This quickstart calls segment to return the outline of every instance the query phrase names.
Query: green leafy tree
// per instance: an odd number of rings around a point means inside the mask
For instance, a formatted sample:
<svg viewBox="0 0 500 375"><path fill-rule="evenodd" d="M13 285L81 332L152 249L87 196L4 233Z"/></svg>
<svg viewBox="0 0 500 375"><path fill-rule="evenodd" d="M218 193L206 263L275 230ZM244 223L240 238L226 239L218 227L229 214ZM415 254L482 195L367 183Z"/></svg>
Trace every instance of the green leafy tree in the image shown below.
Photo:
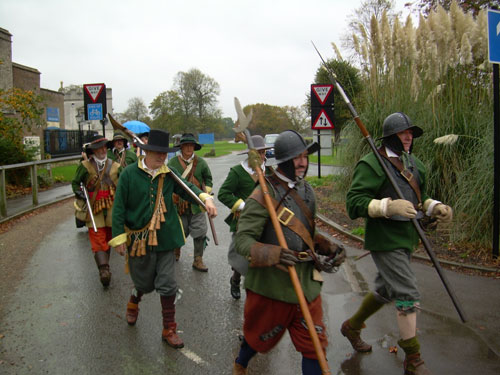
<svg viewBox="0 0 500 375"><path fill-rule="evenodd" d="M25 130L30 131L33 126L42 126L44 109L42 105L42 97L34 92L24 90L17 88L6 90L0 90L0 165L16 164L33 160L35 154L35 150L25 147L23 143L23 134ZM17 169L7 174L7 179L17 185L23 184L27 173L25 169Z"/></svg>
<svg viewBox="0 0 500 375"><path fill-rule="evenodd" d="M498 9L499 4L497 0L419 0L416 4L412 3L409 3L405 5L414 11L421 12L427 16L432 11L436 11L438 6L442 6L445 10L449 11L451 7L452 2L456 1L460 8L465 12L472 12L475 17L481 9L488 9L486 8Z"/></svg>
<svg viewBox="0 0 500 375"><path fill-rule="evenodd" d="M149 120L148 113L148 109L144 102L142 98L136 97L132 97L128 102L128 106L126 110L123 114L123 117L126 121L135 120L146 122Z"/></svg>
<svg viewBox="0 0 500 375"><path fill-rule="evenodd" d="M248 115L252 109L253 115L251 123L249 124L249 128L252 135L263 135L270 133L279 133L292 127L291 121L290 121L284 108L278 106L274 106L266 104L258 103L259 104L248 105L244 107L244 112Z"/></svg>

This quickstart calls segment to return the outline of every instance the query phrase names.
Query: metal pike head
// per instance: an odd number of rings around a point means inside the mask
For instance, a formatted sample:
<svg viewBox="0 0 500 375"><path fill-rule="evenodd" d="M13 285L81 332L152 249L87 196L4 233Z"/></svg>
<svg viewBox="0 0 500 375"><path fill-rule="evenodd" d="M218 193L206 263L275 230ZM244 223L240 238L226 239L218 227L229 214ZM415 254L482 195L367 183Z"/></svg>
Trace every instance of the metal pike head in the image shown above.
<svg viewBox="0 0 500 375"><path fill-rule="evenodd" d="M245 131L247 128L252 119L253 111L251 110L249 116L248 114L248 118L244 113L238 98L234 98L235 107L238 117L237 122L236 120L236 125L233 129L236 133L240 133Z"/></svg>

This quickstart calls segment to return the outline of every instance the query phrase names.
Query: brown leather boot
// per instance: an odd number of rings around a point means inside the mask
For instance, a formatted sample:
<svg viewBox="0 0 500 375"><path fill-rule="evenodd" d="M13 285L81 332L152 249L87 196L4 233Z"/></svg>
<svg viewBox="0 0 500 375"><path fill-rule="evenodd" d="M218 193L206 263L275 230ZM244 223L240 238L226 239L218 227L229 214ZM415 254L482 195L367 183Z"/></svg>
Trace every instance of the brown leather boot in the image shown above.
<svg viewBox="0 0 500 375"><path fill-rule="evenodd" d="M347 338L350 342L353 348L358 352L369 352L372 350L372 346L365 342L361 339L360 334L361 330L353 329L350 325L349 320L346 320L341 327L341 332L343 336ZM363 329L365 326L363 323Z"/></svg>
<svg viewBox="0 0 500 375"><path fill-rule="evenodd" d="M177 335L176 330L177 324L173 322L167 324L167 328L164 328L162 332L162 339L167 342L168 345L174 348L183 348L184 344L181 338Z"/></svg>
<svg viewBox="0 0 500 375"><path fill-rule="evenodd" d="M242 366L241 364L234 362L233 370L232 371L232 375L246 375L247 373L247 369Z"/></svg>
<svg viewBox="0 0 500 375"><path fill-rule="evenodd" d="M94 257L99 270L99 274L100 280L103 286L105 287L109 286L111 278L111 273L110 271L108 261L109 263L109 250L107 251L99 251L94 254Z"/></svg>
<svg viewBox="0 0 500 375"><path fill-rule="evenodd" d="M179 261L181 253L181 248L175 248L174 250L175 256L175 260L178 261Z"/></svg>
<svg viewBox="0 0 500 375"><path fill-rule="evenodd" d="M208 270L208 269L204 264L201 256L195 256L192 267L197 270L201 272L207 272Z"/></svg>
<svg viewBox="0 0 500 375"><path fill-rule="evenodd" d="M404 375L430 375L431 373L426 367L423 360L421 358L420 353L414 353L416 354L406 355L404 362Z"/></svg>

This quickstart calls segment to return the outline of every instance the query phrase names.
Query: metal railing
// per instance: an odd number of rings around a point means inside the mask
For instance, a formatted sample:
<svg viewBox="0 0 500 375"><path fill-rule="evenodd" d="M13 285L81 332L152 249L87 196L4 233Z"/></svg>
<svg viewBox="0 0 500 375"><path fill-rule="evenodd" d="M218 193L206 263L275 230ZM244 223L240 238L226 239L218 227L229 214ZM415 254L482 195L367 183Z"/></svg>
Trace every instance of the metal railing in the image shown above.
<svg viewBox="0 0 500 375"><path fill-rule="evenodd" d="M80 155L70 156L44 160L21 163L8 165L0 166L0 215L7 218L7 207L6 184L6 179L5 175L7 170L21 168L30 168L30 178L33 207L38 206L38 178L37 167L43 165L48 165L57 164L63 162L74 161L82 159Z"/></svg>

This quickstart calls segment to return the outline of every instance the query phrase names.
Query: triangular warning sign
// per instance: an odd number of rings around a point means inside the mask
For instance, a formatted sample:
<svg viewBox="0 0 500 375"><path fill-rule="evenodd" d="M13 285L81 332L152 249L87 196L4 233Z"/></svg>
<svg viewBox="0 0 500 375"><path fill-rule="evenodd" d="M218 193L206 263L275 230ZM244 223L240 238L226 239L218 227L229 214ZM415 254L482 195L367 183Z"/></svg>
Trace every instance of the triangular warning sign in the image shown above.
<svg viewBox="0 0 500 375"><path fill-rule="evenodd" d="M334 125L330 118L326 112L326 111L322 109L312 125L312 129L333 129Z"/></svg>
<svg viewBox="0 0 500 375"><path fill-rule="evenodd" d="M84 88L89 95L93 102L96 102L98 98L103 90L104 86L104 84L86 84L88 85L84 85Z"/></svg>
<svg viewBox="0 0 500 375"><path fill-rule="evenodd" d="M312 85L312 90L315 95L318 99L320 103L320 105L325 105L326 102L330 94L332 93L333 89L333 85Z"/></svg>

